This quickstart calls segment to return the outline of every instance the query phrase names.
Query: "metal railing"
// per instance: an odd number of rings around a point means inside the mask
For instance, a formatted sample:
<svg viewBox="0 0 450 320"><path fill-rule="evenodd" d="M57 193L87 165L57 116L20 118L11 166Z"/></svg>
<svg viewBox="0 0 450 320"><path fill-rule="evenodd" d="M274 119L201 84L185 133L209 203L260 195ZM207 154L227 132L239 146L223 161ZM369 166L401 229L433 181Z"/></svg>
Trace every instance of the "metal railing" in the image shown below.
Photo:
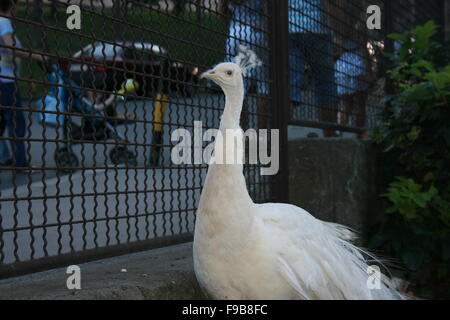
<svg viewBox="0 0 450 320"><path fill-rule="evenodd" d="M219 88L199 80L199 73L217 63L234 57L239 44L252 48L264 63L245 79L247 91L241 122L243 128L280 128L280 172L274 177L259 176L260 165L246 165L244 171L251 196L256 202L288 201L287 128L289 124L322 128L329 134L336 130L363 133L375 125L375 113L383 107L383 52L388 31L403 31L417 23L433 18L439 22L441 1L399 1L387 16L383 14L382 30L366 30L367 6L376 3L384 13L390 1L260 0L235 0L169 1L81 1L80 10L81 24L77 29L77 11L66 11L71 1L27 1L16 2L12 11L0 13L1 98L0 173L0 278L192 240L196 207L207 170L206 164L175 165L171 160L172 142L170 136L175 129L183 128L193 134L195 121L202 121L204 130L218 127L224 102Z"/></svg>

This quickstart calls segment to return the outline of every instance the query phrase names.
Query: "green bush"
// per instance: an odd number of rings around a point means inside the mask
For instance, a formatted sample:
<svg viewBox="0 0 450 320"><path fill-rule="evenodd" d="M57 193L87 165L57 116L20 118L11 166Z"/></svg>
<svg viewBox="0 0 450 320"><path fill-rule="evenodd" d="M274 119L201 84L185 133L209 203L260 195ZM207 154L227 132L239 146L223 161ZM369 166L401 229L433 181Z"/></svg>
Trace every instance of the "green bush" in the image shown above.
<svg viewBox="0 0 450 320"><path fill-rule="evenodd" d="M386 217L370 240L369 246L386 250L405 267L404 277L410 281L416 294L423 297L442 298L450 298L450 151L450 86L449 43L440 43L434 40L439 27L431 21L405 34L393 34L389 36L401 45L395 52L387 54L392 64L388 74L390 93L387 97L387 107L382 113L382 122L374 133L374 138L384 149L382 161L384 170L383 176L386 193L382 195L388 200L389 205Z"/></svg>

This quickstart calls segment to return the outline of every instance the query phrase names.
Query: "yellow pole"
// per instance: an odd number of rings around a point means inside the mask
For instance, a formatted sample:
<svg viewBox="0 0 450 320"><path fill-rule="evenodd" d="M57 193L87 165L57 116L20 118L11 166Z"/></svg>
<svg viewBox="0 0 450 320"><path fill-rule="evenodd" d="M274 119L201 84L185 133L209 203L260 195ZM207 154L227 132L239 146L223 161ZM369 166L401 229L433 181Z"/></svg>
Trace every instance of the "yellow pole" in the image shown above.
<svg viewBox="0 0 450 320"><path fill-rule="evenodd" d="M155 100L153 119L155 121L153 129L154 131L161 132L162 130L162 124L167 105L168 97L168 95L158 93L156 96L156 102Z"/></svg>

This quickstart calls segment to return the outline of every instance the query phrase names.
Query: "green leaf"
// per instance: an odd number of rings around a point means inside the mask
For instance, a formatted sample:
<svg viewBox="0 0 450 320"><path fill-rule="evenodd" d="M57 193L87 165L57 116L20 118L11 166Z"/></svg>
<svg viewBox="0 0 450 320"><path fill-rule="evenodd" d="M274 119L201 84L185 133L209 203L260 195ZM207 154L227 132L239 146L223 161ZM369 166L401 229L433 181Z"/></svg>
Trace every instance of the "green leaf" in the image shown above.
<svg viewBox="0 0 450 320"><path fill-rule="evenodd" d="M412 64L411 67L414 68L423 68L430 72L435 72L435 70L431 62L422 59L418 61L417 62Z"/></svg>
<svg viewBox="0 0 450 320"><path fill-rule="evenodd" d="M437 26L433 20L431 20L422 25L417 27L411 31L411 34L415 35L419 38L428 39L434 35L437 31L438 26Z"/></svg>
<svg viewBox="0 0 450 320"><path fill-rule="evenodd" d="M418 195L417 194L413 200L417 205L418 206L421 208L425 208L427 204L427 200L423 195L419 194Z"/></svg>
<svg viewBox="0 0 450 320"><path fill-rule="evenodd" d="M403 42L406 42L408 38L407 37L406 35L402 34L395 33L393 34L389 34L387 37L391 39Z"/></svg>

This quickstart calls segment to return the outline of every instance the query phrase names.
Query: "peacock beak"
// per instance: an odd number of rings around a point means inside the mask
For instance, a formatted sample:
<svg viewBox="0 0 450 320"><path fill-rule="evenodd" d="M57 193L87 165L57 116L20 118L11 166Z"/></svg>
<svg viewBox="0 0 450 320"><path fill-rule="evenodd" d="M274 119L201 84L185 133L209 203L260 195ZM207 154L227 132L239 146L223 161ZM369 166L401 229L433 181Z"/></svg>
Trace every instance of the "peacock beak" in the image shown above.
<svg viewBox="0 0 450 320"><path fill-rule="evenodd" d="M211 69L201 74L200 78L213 79L215 76L215 71Z"/></svg>

